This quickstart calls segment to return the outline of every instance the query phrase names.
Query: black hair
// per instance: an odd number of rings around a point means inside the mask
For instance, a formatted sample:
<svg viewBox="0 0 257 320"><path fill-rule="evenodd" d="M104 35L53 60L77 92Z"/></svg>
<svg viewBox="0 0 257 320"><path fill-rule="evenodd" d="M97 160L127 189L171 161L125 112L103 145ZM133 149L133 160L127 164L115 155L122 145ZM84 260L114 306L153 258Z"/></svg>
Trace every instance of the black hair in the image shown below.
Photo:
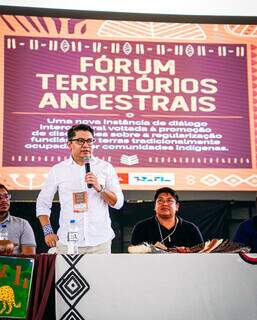
<svg viewBox="0 0 257 320"><path fill-rule="evenodd" d="M155 203L158 197L161 193L167 193L171 195L176 201L177 203L179 202L179 198L177 192L174 190L168 187L164 187L157 189L154 196L154 201Z"/></svg>
<svg viewBox="0 0 257 320"><path fill-rule="evenodd" d="M6 185L0 184L0 189L4 189L8 192L6 193L9 193L8 189L4 186Z"/></svg>
<svg viewBox="0 0 257 320"><path fill-rule="evenodd" d="M72 140L76 134L77 131L89 131L94 137L94 132L93 128L88 125L82 124L78 124L80 125L74 125L69 129L67 133L68 141Z"/></svg>

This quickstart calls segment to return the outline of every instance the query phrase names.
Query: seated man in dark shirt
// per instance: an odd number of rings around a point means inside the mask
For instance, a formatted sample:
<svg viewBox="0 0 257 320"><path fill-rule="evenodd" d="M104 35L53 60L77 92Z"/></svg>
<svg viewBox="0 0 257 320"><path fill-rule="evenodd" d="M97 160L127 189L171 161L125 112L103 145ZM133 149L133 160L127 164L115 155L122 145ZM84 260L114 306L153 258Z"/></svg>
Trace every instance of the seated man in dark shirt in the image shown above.
<svg viewBox="0 0 257 320"><path fill-rule="evenodd" d="M257 253L257 215L253 216L253 217L246 220L240 224L236 232L233 240L239 243L250 247L252 253ZM256 210L257 208L257 197L256 199Z"/></svg>
<svg viewBox="0 0 257 320"><path fill-rule="evenodd" d="M131 244L136 245L146 242L154 245L156 242L160 242L168 248L175 247L190 247L199 244L203 242L203 238L200 231L194 224L183 219L177 216L180 204L176 191L168 187L164 187L157 190L154 197L155 207L155 215L152 217L139 222L135 226L132 233Z"/></svg>

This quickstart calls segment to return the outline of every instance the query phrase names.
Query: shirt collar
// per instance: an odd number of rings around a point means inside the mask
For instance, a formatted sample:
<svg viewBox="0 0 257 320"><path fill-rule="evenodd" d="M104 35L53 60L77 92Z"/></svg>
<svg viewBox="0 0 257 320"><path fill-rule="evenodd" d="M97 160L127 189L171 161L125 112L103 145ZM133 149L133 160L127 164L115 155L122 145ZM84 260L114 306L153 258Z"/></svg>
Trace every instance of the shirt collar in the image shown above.
<svg viewBox="0 0 257 320"><path fill-rule="evenodd" d="M68 164L73 164L78 165L74 160L70 154L70 157L68 159ZM93 161L93 163L96 159L97 158L92 155L90 161Z"/></svg>
<svg viewBox="0 0 257 320"><path fill-rule="evenodd" d="M8 214L6 218L0 223L1 224L8 222L10 222L11 218L10 212L8 212Z"/></svg>

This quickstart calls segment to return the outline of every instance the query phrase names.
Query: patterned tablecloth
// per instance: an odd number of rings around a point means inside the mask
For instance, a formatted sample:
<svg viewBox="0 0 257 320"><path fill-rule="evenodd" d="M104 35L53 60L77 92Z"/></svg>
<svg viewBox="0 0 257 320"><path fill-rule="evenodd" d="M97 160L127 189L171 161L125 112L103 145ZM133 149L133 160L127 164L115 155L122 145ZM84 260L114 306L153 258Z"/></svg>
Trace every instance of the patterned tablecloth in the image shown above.
<svg viewBox="0 0 257 320"><path fill-rule="evenodd" d="M74 256L58 255L56 261L56 319L66 320L70 319L121 320L140 320L144 319L179 320L189 319L194 320L230 320L255 320L257 316L257 268L256 259L252 259L252 263L246 262L237 254L152 254L144 255L114 254L112 255L96 255Z"/></svg>

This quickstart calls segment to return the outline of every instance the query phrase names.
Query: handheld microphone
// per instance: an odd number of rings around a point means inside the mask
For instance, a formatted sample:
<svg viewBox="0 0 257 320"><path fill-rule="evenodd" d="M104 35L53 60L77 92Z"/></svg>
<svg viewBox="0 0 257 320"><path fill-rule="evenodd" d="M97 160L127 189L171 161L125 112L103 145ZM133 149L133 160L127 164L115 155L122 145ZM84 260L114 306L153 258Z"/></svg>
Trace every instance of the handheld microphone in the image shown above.
<svg viewBox="0 0 257 320"><path fill-rule="evenodd" d="M91 171L90 166L90 157L88 156L86 157L85 158L85 169L86 173L90 172ZM87 184L88 189L89 188L92 188L92 184Z"/></svg>

